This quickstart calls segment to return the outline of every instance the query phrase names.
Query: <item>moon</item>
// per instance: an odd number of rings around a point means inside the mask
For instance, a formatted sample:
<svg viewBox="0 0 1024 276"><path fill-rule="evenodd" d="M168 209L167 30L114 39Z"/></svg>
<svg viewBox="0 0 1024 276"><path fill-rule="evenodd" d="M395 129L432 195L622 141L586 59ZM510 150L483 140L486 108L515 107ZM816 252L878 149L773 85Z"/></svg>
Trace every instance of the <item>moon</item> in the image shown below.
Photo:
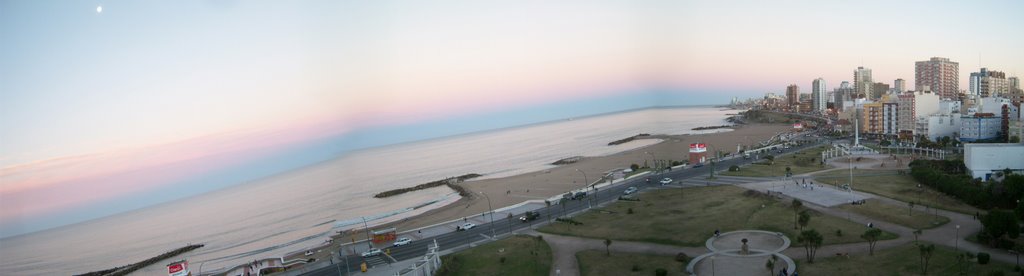
<svg viewBox="0 0 1024 276"><path fill-rule="evenodd" d="M96 11L98 13L102 13L103 7L101 6L97 6Z"/></svg>

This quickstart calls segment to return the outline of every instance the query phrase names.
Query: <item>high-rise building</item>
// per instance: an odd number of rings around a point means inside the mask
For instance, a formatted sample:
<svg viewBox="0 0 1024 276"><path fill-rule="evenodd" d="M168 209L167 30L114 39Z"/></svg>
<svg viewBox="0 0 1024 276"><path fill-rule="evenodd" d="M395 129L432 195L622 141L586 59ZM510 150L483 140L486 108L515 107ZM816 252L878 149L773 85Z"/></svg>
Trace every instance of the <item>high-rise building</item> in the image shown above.
<svg viewBox="0 0 1024 276"><path fill-rule="evenodd" d="M866 97L870 97L873 84L871 73L871 69L869 69L862 67L858 67L854 74L854 90L857 95L850 98L857 98L862 95Z"/></svg>
<svg viewBox="0 0 1024 276"><path fill-rule="evenodd" d="M839 110L843 109L844 102L853 99L852 94L855 92L848 81L842 81L839 88L833 89L833 97L834 109L838 111Z"/></svg>
<svg viewBox="0 0 1024 276"><path fill-rule="evenodd" d="M904 93L906 90L905 84L905 80L901 78L894 80L894 87L897 93Z"/></svg>
<svg viewBox="0 0 1024 276"><path fill-rule="evenodd" d="M981 68L980 72L974 72L970 73L969 80L969 86L968 90L969 94L974 95L979 95L980 89L981 77L986 73L987 69L985 68Z"/></svg>
<svg viewBox="0 0 1024 276"><path fill-rule="evenodd" d="M990 71L985 68L981 68L980 72L978 72L978 95L983 98L1002 96L1011 92L1009 80L1006 80L1005 73L998 71ZM971 73L973 77L975 74Z"/></svg>
<svg viewBox="0 0 1024 276"><path fill-rule="evenodd" d="M871 95L869 95L870 99L876 100L881 99L883 95L887 93L889 90L889 85L884 83L879 82L873 84L871 90Z"/></svg>
<svg viewBox="0 0 1024 276"><path fill-rule="evenodd" d="M786 90L787 104L791 109L796 107L798 105L799 101L799 88L796 84L792 84L788 86Z"/></svg>
<svg viewBox="0 0 1024 276"><path fill-rule="evenodd" d="M812 82L812 107L814 111L823 111L827 108L826 90L826 84L824 79L819 77Z"/></svg>
<svg viewBox="0 0 1024 276"><path fill-rule="evenodd" d="M1013 93L1017 90L1020 89L1019 80L1019 78L1015 76L1011 77L1009 77L1008 80L1011 92L1012 93Z"/></svg>
<svg viewBox="0 0 1024 276"><path fill-rule="evenodd" d="M918 61L915 65L915 91L922 91L929 90L937 94L942 98L947 99L957 98L959 93L958 72L958 63L951 61L947 58L933 57L927 61Z"/></svg>

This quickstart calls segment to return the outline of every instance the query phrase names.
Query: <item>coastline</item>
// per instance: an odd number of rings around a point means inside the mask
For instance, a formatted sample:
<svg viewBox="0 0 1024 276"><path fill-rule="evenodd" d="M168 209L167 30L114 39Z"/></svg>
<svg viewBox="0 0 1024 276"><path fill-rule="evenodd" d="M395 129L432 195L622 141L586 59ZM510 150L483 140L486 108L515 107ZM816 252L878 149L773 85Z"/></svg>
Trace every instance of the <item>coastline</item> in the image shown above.
<svg viewBox="0 0 1024 276"><path fill-rule="evenodd" d="M734 152L738 144L748 145L768 139L776 134L791 129L785 124L767 124L755 123L729 127L732 131L697 134L667 135L654 135L639 137L633 141L658 138L661 142L605 156L586 156L573 163L559 165L554 168L505 177L467 181L458 184L475 195L482 192L488 194L495 209L514 205L530 200L546 199L585 186L584 173L590 183L596 182L605 172L615 169L627 168L633 163L641 165L652 160L652 155L646 152L652 152L657 159L686 160L690 143L707 143L710 149L725 152ZM481 196L461 198L451 203L399 220L375 225L369 230L391 228L396 228L399 233L410 230L480 214L489 211L487 201ZM332 244L309 248L313 250L320 250L328 248L332 251L338 250L341 244L360 239L366 235L360 227L341 235L331 232ZM283 256L286 260L294 258L303 258L301 251L290 255Z"/></svg>

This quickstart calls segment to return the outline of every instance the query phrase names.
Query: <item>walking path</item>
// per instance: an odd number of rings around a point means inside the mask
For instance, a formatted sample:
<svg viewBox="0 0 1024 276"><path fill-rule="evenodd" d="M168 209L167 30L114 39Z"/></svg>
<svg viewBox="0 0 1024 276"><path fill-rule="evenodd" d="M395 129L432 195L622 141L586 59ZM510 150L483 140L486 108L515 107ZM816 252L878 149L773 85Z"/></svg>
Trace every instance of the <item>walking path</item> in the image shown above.
<svg viewBox="0 0 1024 276"><path fill-rule="evenodd" d="M939 227L923 230L918 239L922 241L972 252L989 252L993 259L1008 263L1014 263L1017 257L1006 251L966 241L965 237L983 230L981 224L974 216L943 210L931 209L928 214L937 214L949 218L950 222ZM552 247L554 258L550 275L580 275L575 253L584 250L604 250L603 240L540 233L533 230L526 230L525 234L543 236L545 241ZM834 200L805 200L805 207L826 214L866 225L870 222L874 227L899 235L896 239L880 241L876 243L875 250L883 250L900 246L914 242L914 229L853 213L837 208L830 208ZM784 192L781 200L788 201L791 196L810 198L809 189L798 188L788 180L780 182L775 178L735 177L721 177L720 179L708 180L694 178L675 182L667 186L677 187L715 185L734 185L756 190L764 190L772 185L786 184L793 186L790 193ZM608 249L615 252L654 254L673 256L681 252L685 253L689 256L699 256L707 252L708 248L700 247L685 247L641 242L621 241L614 241ZM882 204L889 204L897 206L907 206L906 202L858 191L847 192L826 186L815 188L813 197L838 197L848 203L850 198L875 198ZM820 258L849 254L868 254L868 244L864 242L855 243L820 246L816 256ZM787 249L783 249L780 253L795 259L805 259L804 248L798 244L794 244ZM735 265L729 269L740 267L746 259L728 258L724 257L718 259L724 266ZM793 178L809 178L816 174L844 168L836 168L800 175ZM695 271L701 271L701 265L697 264ZM764 261L759 259L758 264L763 265ZM856 236L861 233L848 233Z"/></svg>

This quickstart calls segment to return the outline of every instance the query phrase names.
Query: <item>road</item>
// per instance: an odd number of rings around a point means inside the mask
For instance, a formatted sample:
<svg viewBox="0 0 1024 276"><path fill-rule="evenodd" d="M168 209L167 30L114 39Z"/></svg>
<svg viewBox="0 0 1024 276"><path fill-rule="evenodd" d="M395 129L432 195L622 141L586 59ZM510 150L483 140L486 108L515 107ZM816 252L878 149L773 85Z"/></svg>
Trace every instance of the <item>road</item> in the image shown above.
<svg viewBox="0 0 1024 276"><path fill-rule="evenodd" d="M659 187L658 180L667 177L677 181L697 177L706 177L712 168L709 164L699 168L676 169L657 174L653 174L648 177L637 177L591 193L588 197L584 199L567 201L564 207L560 205L554 205L536 210L541 216L533 224L544 223L549 217L552 219L588 208L588 200L592 200L591 205L596 206L602 203L614 200L621 196L626 188L633 186L641 190ZM530 227L530 223L521 222L518 218L521 214L516 214L510 222L507 218L495 218L494 223L484 223L465 231L455 231L430 238L421 239L404 246L390 248L390 255L394 260L401 261L421 257L426 253L428 244L436 240L441 249L449 249L467 245L472 242L482 241L490 238L492 232L499 235ZM330 266L319 269L306 274L315 276L338 275L346 270L353 272L359 271L359 265L364 262L364 258L357 254L346 256L348 265L347 269L345 260ZM786 154L827 143L827 139L806 138L807 132L798 138L811 142L798 146L794 146L776 153L777 155ZM739 157L724 160L715 163L715 171L722 171L733 165L743 165L756 160ZM382 264L390 260L385 256L365 258L368 263L375 264Z"/></svg>

